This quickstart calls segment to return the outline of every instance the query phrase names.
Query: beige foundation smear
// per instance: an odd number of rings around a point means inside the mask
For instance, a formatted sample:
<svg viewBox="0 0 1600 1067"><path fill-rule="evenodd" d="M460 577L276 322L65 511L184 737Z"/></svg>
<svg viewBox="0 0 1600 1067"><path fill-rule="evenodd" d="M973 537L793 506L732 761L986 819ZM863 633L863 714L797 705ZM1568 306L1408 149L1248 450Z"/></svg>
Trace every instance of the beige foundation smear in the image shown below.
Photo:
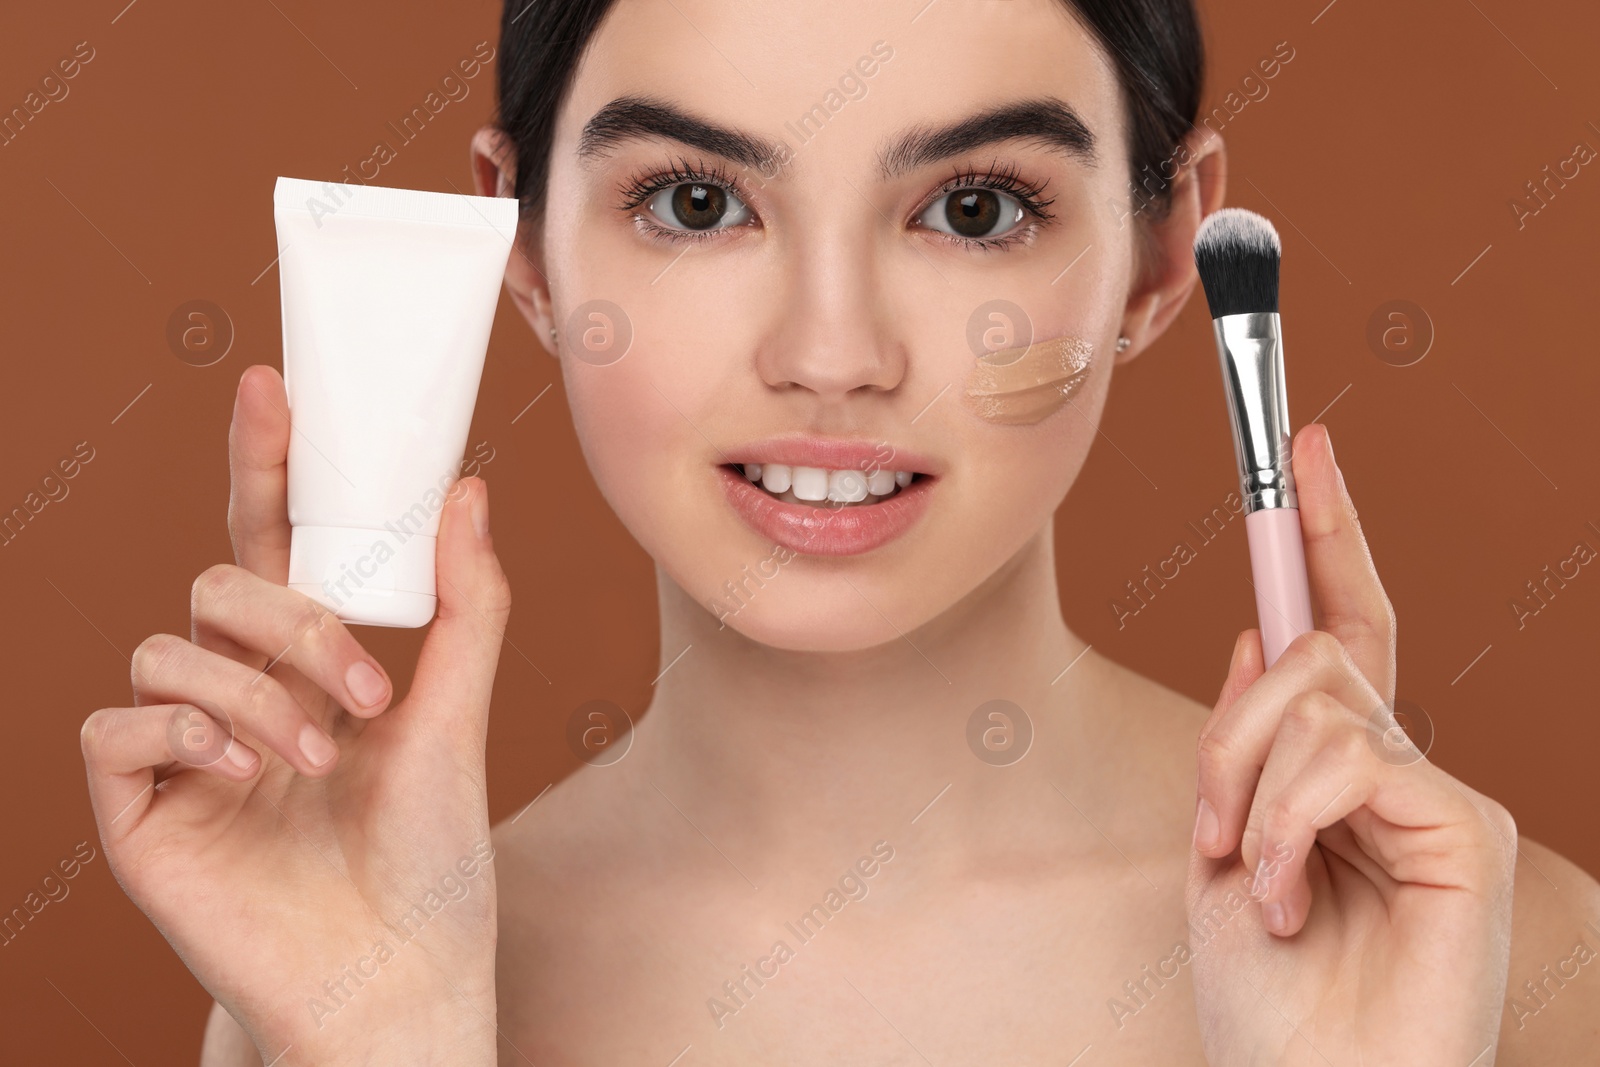
<svg viewBox="0 0 1600 1067"><path fill-rule="evenodd" d="M965 401L970 410L985 420L1000 424L1034 424L1061 409L1089 376L1094 347L1083 339L1065 336L1022 347L996 351L978 358L967 383Z"/></svg>

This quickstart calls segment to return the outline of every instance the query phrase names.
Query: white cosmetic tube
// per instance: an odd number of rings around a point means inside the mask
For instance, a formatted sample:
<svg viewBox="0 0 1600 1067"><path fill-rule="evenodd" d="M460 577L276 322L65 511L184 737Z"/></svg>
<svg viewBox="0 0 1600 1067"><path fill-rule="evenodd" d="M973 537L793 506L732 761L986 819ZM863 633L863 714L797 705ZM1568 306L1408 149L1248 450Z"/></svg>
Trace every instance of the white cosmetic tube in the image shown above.
<svg viewBox="0 0 1600 1067"><path fill-rule="evenodd" d="M278 178L274 197L279 259L286 386L291 430L288 454L288 511L292 530L288 586L325 605L346 623L401 627L422 627L436 610L435 546L443 506L458 479L505 266L516 234L517 200Z"/></svg>

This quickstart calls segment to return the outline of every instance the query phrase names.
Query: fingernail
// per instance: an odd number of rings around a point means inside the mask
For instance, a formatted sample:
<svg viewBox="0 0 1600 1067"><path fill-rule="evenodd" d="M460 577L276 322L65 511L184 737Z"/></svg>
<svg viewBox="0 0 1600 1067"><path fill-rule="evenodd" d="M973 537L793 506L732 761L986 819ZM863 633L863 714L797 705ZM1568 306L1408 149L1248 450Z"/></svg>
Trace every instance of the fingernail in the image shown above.
<svg viewBox="0 0 1600 1067"><path fill-rule="evenodd" d="M1286 928L1287 924L1286 908L1283 902L1276 901L1263 906L1263 916L1265 924L1270 931L1282 933Z"/></svg>
<svg viewBox="0 0 1600 1067"><path fill-rule="evenodd" d="M382 677L371 665L364 661L358 661L348 668L345 678L347 687L360 705L367 707L378 704L386 695L387 686Z"/></svg>
<svg viewBox="0 0 1600 1067"><path fill-rule="evenodd" d="M302 728L299 735L299 748L309 763L317 767L323 766L337 754L337 745L313 723L306 723Z"/></svg>
<svg viewBox="0 0 1600 1067"><path fill-rule="evenodd" d="M478 537L482 539L487 536L488 528L487 480L481 480L482 484L474 495L470 506L473 524Z"/></svg>
<svg viewBox="0 0 1600 1067"><path fill-rule="evenodd" d="M1333 447L1331 440L1331 434L1325 424L1324 427L1325 446L1328 454L1328 459L1337 467L1337 462L1334 457Z"/></svg>
<svg viewBox="0 0 1600 1067"><path fill-rule="evenodd" d="M225 759L233 766L244 773L251 773L255 770L258 760L255 753L234 738L230 738L224 754Z"/></svg>
<svg viewBox="0 0 1600 1067"><path fill-rule="evenodd" d="M1216 846L1220 833L1220 822L1214 810L1202 796L1198 801L1196 822L1194 832L1194 846L1201 851L1208 851Z"/></svg>

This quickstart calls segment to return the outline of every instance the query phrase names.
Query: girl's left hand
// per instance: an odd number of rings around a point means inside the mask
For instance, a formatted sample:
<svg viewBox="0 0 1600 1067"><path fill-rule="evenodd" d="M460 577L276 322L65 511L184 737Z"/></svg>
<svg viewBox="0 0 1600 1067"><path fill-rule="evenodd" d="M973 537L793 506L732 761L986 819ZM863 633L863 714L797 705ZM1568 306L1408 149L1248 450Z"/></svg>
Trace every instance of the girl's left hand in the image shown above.
<svg viewBox="0 0 1600 1067"><path fill-rule="evenodd" d="M1241 633L1219 700L1199 736L1196 832L1186 895L1193 979L1204 1048L1211 1065L1282 1064L1351 1067L1488 1067L1493 1063L1507 978L1517 831L1507 810L1432 764L1394 728L1395 623L1324 428L1314 423L1298 433L1291 452L1317 629L1298 637L1266 671L1257 630Z"/></svg>

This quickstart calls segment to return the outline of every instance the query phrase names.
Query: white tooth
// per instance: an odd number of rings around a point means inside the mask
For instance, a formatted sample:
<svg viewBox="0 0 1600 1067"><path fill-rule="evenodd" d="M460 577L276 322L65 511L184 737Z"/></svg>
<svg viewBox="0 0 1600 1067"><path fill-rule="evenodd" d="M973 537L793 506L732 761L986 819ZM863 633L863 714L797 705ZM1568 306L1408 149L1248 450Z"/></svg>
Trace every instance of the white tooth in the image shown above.
<svg viewBox="0 0 1600 1067"><path fill-rule="evenodd" d="M781 464L773 464L769 463L762 466L762 483L765 489L776 494L786 492L791 486L791 467Z"/></svg>
<svg viewBox="0 0 1600 1067"><path fill-rule="evenodd" d="M893 476L896 484L903 488L907 486L911 483L913 476L913 472L903 471L896 471Z"/></svg>
<svg viewBox="0 0 1600 1067"><path fill-rule="evenodd" d="M762 476L762 464L744 464L744 472L746 476L750 481L755 482L760 480Z"/></svg>
<svg viewBox="0 0 1600 1067"><path fill-rule="evenodd" d="M820 468L797 466L792 468L792 479L791 488L797 498L809 501L822 501L828 497L828 471Z"/></svg>
<svg viewBox="0 0 1600 1067"><path fill-rule="evenodd" d="M827 498L835 502L856 502L865 499L868 493L866 482L859 472L852 470L835 470L828 473Z"/></svg>
<svg viewBox="0 0 1600 1067"><path fill-rule="evenodd" d="M881 496L891 493L896 487L894 472L881 468L873 470L867 477L867 489L872 495Z"/></svg>

